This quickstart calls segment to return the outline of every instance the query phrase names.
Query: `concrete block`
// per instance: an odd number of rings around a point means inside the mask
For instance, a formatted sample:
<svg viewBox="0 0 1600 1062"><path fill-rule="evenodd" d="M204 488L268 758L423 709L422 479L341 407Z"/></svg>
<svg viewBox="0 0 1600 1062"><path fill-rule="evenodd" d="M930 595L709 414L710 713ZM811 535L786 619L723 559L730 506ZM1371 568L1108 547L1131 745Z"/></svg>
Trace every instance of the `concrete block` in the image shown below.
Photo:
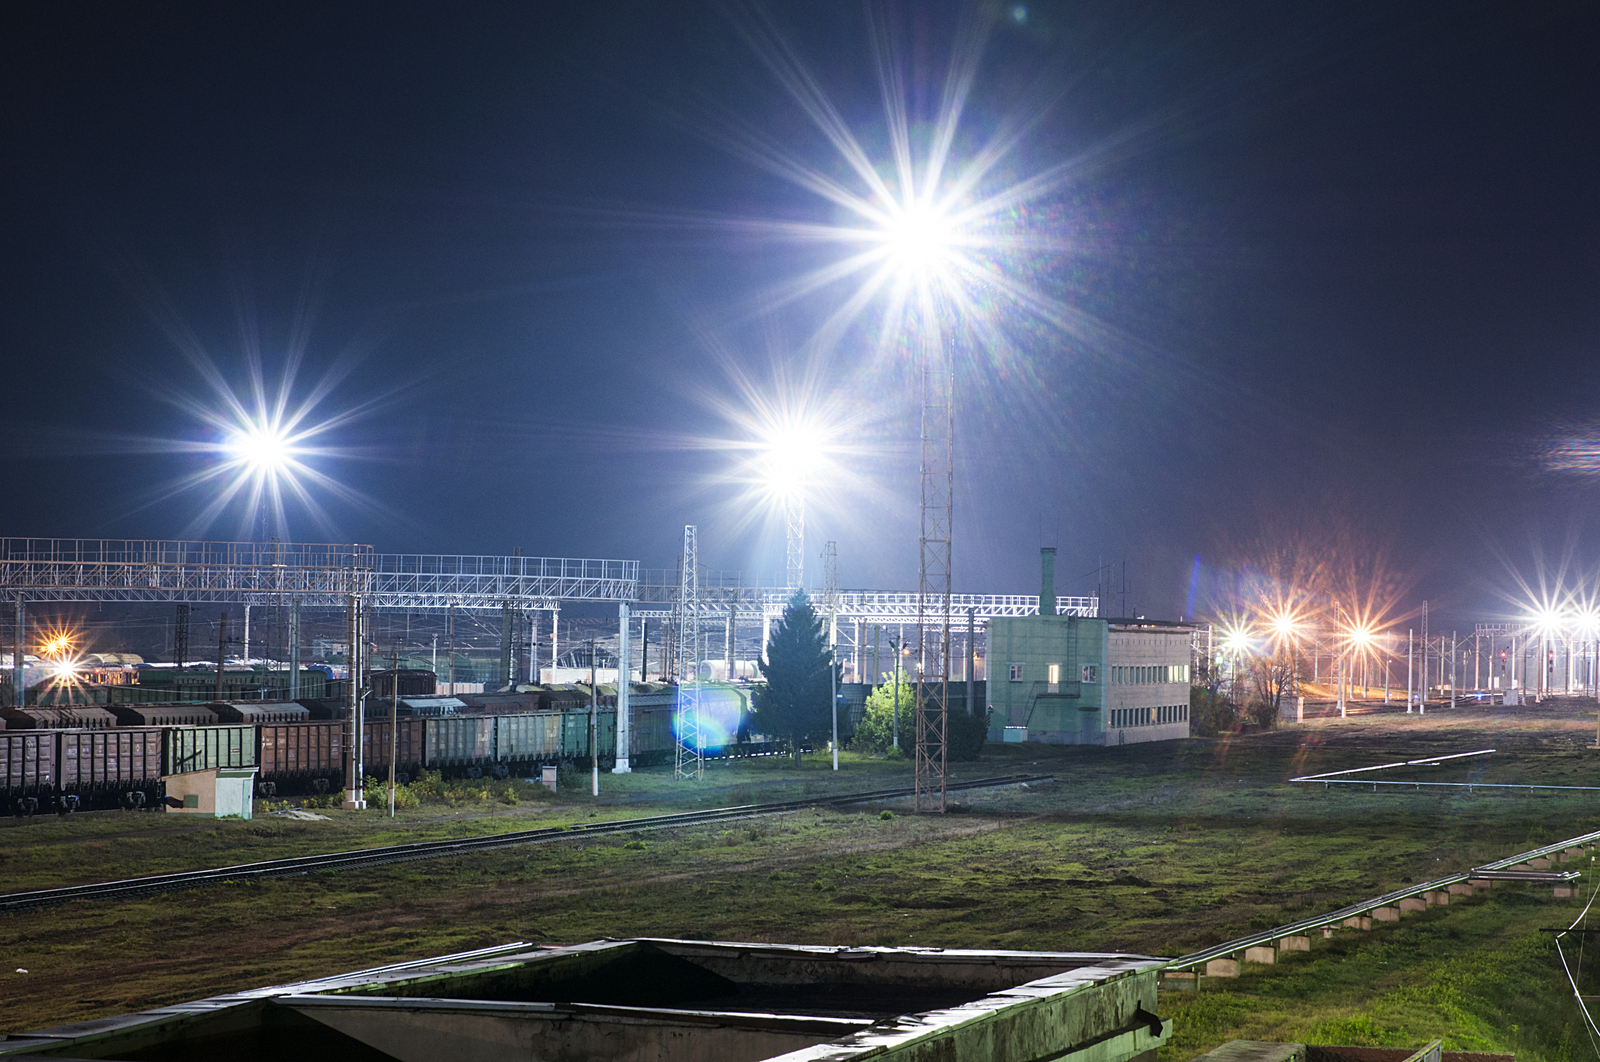
<svg viewBox="0 0 1600 1062"><path fill-rule="evenodd" d="M1475 893L1481 891L1488 891L1492 886L1492 882L1484 879L1473 879L1468 882Z"/></svg>
<svg viewBox="0 0 1600 1062"><path fill-rule="evenodd" d="M1533 869L1544 870L1549 869L1551 865L1551 859L1542 857L1530 860L1529 864Z"/></svg>
<svg viewBox="0 0 1600 1062"><path fill-rule="evenodd" d="M1369 916L1353 916L1343 920L1340 926L1361 930L1371 930L1373 918Z"/></svg>
<svg viewBox="0 0 1600 1062"><path fill-rule="evenodd" d="M1420 897L1408 897L1400 900L1397 906L1401 912L1408 912L1425 911L1428 905L1427 901Z"/></svg>
<svg viewBox="0 0 1600 1062"><path fill-rule="evenodd" d="M1460 882L1448 886L1448 892L1453 895L1462 896L1471 896L1474 890L1471 882Z"/></svg>
<svg viewBox="0 0 1600 1062"><path fill-rule="evenodd" d="M1239 977L1239 961L1232 959L1213 959L1206 964L1205 973L1206 977Z"/></svg>
<svg viewBox="0 0 1600 1062"><path fill-rule="evenodd" d="M1167 971L1163 975L1160 985L1161 989L1172 991L1196 991L1198 979L1197 974L1193 971Z"/></svg>
<svg viewBox="0 0 1600 1062"><path fill-rule="evenodd" d="M1423 898L1428 906L1443 906L1449 903L1450 894L1446 891L1442 890L1436 890L1424 894Z"/></svg>
<svg viewBox="0 0 1600 1062"><path fill-rule="evenodd" d="M1553 891L1554 897L1560 899L1571 898L1576 894L1576 890L1572 886L1564 885L1555 885Z"/></svg>
<svg viewBox="0 0 1600 1062"><path fill-rule="evenodd" d="M1297 1043L1268 1042L1233 1040L1195 1058L1192 1062L1305 1062L1307 1054L1306 1045Z"/></svg>
<svg viewBox="0 0 1600 1062"><path fill-rule="evenodd" d="M1335 931L1333 927L1324 927L1322 930L1322 935L1324 939L1331 939L1335 936Z"/></svg>
<svg viewBox="0 0 1600 1062"><path fill-rule="evenodd" d="M1305 952L1310 952L1310 938L1302 935L1283 937L1276 943L1279 953L1296 951Z"/></svg>
<svg viewBox="0 0 1600 1062"><path fill-rule="evenodd" d="M1566 849L1562 854L1563 861L1574 861L1583 859L1588 853L1580 847Z"/></svg>
<svg viewBox="0 0 1600 1062"><path fill-rule="evenodd" d="M1372 917L1380 922L1399 922L1401 913L1399 907L1379 907L1372 910Z"/></svg>
<svg viewBox="0 0 1600 1062"><path fill-rule="evenodd" d="M1276 949L1270 946L1256 946L1245 949L1244 961L1249 962L1267 964L1275 964L1277 953Z"/></svg>

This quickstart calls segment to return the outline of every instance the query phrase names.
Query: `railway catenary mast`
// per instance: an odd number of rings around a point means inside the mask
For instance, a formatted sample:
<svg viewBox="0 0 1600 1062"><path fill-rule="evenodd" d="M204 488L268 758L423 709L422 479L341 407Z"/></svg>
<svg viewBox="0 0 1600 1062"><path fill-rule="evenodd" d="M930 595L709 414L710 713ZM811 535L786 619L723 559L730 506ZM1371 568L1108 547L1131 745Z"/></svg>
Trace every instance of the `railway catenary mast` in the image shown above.
<svg viewBox="0 0 1600 1062"><path fill-rule="evenodd" d="M946 808L946 785L950 636L953 491L953 333L948 347L940 313L933 307L917 332L921 343L922 401L920 456L920 483L919 586L917 620L918 642L918 673L914 700L915 738L914 764L916 809L943 812Z"/></svg>
<svg viewBox="0 0 1600 1062"><path fill-rule="evenodd" d="M700 670L701 653L697 569L697 529L695 525L686 525L684 531L681 591L679 601L678 642L678 698L675 778L703 778L703 758L701 753Z"/></svg>

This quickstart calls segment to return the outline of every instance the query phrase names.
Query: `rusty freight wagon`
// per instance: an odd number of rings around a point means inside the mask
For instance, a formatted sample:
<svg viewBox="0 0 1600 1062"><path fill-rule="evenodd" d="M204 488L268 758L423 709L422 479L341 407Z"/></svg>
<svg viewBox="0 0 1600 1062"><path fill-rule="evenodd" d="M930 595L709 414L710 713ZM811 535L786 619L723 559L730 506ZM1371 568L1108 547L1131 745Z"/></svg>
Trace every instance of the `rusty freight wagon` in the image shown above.
<svg viewBox="0 0 1600 1062"><path fill-rule="evenodd" d="M0 729L63 729L74 728L97 729L110 728L118 725L117 717L105 708L94 706L80 705L76 706L42 707L34 706L0 708Z"/></svg>
<svg viewBox="0 0 1600 1062"><path fill-rule="evenodd" d="M120 726L172 726L187 727L216 725L220 722L215 712L203 702L189 703L169 702L165 703L113 704L106 707L115 715Z"/></svg>
<svg viewBox="0 0 1600 1062"><path fill-rule="evenodd" d="M56 810L64 812L80 809L121 807L130 809L156 805L162 773L162 755L165 732L158 728L122 728L100 730L64 730L57 734L59 791Z"/></svg>
<svg viewBox="0 0 1600 1062"><path fill-rule="evenodd" d="M17 815L28 815L51 807L56 788L58 760L58 745L55 732L32 730L0 731L0 804L6 812Z"/></svg>
<svg viewBox="0 0 1600 1062"><path fill-rule="evenodd" d="M243 702L213 701L206 704L219 722L259 724L304 721L311 719L311 712L296 701L265 701Z"/></svg>
<svg viewBox="0 0 1600 1062"><path fill-rule="evenodd" d="M266 723L257 727L257 758L262 795L269 796L283 793L320 793L339 789L343 783L346 724L341 721L320 721Z"/></svg>
<svg viewBox="0 0 1600 1062"><path fill-rule="evenodd" d="M424 752L427 733L423 717L398 717L394 734L396 782L402 784L417 776L424 762ZM363 742L363 764L366 775L386 782L391 748L390 724L387 718L376 719L369 717L364 725Z"/></svg>

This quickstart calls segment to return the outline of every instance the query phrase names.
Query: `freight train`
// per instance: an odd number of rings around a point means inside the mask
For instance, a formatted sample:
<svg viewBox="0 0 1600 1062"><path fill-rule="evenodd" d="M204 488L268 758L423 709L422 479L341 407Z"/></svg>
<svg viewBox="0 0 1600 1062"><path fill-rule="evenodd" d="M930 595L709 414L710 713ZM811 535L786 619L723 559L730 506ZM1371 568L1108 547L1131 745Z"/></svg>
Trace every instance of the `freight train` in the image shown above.
<svg viewBox="0 0 1600 1062"><path fill-rule="evenodd" d="M0 812L20 815L97 808L157 807L166 775L213 768L256 767L258 792L264 796L335 792L345 787L344 760L351 727L347 720L310 718L310 710L293 703L254 702L243 704L125 706L139 710L114 712L99 707L2 709L0 719ZM392 742L397 781L408 781L424 771L437 771L446 777L527 776L547 764L589 768L596 747L602 769L614 766L617 746L616 707L601 707L596 711L593 741L588 707L567 706L533 711L504 710L505 700L483 704L485 711L439 716L400 715L392 729L382 704L371 701L362 733L364 770L370 777L387 777ZM731 686L702 693L704 752L717 756L760 756L779 751L776 743L750 732L748 694ZM676 694L669 690L629 698L629 760L636 767L670 762L675 754Z"/></svg>

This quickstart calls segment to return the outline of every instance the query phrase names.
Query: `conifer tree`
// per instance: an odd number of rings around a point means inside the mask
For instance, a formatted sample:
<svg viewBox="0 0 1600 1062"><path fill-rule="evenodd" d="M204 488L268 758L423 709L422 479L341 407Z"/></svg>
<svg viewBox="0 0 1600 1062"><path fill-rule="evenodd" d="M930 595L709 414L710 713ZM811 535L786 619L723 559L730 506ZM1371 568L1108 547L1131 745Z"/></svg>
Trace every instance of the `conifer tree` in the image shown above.
<svg viewBox="0 0 1600 1062"><path fill-rule="evenodd" d="M803 590L797 590L772 632L764 657L758 664L767 686L759 700L758 721L763 732L788 737L798 766L803 742L831 733L830 674L833 659L823 634L822 621Z"/></svg>

